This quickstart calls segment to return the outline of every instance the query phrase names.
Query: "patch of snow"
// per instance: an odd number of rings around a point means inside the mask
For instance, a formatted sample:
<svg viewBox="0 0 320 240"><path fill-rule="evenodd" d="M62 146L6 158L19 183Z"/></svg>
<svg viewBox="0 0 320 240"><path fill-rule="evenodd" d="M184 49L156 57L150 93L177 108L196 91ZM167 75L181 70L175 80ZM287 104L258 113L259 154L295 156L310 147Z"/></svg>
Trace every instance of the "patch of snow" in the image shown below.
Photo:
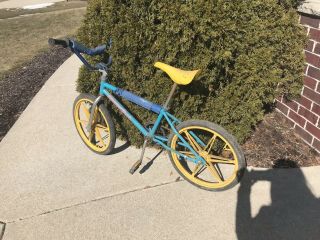
<svg viewBox="0 0 320 240"><path fill-rule="evenodd" d="M308 14L319 16L320 16L320 1L318 0L306 0L300 7L299 5L298 11Z"/></svg>
<svg viewBox="0 0 320 240"><path fill-rule="evenodd" d="M25 9L35 9L44 8L50 6L51 6L55 3L44 3L40 4L28 5L21 8Z"/></svg>

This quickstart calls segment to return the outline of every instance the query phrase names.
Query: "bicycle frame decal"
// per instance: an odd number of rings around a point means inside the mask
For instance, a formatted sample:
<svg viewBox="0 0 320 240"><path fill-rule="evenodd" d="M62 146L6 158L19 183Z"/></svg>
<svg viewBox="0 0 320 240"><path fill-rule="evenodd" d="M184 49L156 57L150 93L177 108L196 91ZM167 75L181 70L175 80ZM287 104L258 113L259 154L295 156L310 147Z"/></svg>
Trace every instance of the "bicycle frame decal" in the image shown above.
<svg viewBox="0 0 320 240"><path fill-rule="evenodd" d="M156 104L153 103L130 92L116 87L110 84L103 82L102 81L100 89L100 93L102 92L103 94L103 89L107 88L108 89L112 91L119 96L120 96L128 100L129 101L134 103L148 110L150 110L158 114L159 114L162 108L160 105Z"/></svg>
<svg viewBox="0 0 320 240"><path fill-rule="evenodd" d="M133 123L145 137L149 137L156 143L160 145L165 149L173 152L182 157L195 163L197 163L200 161L205 165L205 161L189 144L179 133L173 124L182 122L169 113L163 108L161 106L148 101L130 92L116 87L106 82L102 82L100 86L100 94L107 96L110 101ZM148 110L149 110L159 114L154 124L152 129L148 130L112 95L107 89L128 100ZM183 146L187 148L194 154L195 158L189 157L167 146L168 138L161 136L155 134L163 119L165 119L168 123L170 127L180 140L179 145ZM202 146L205 144L198 138L195 140ZM196 136L191 132L191 136Z"/></svg>

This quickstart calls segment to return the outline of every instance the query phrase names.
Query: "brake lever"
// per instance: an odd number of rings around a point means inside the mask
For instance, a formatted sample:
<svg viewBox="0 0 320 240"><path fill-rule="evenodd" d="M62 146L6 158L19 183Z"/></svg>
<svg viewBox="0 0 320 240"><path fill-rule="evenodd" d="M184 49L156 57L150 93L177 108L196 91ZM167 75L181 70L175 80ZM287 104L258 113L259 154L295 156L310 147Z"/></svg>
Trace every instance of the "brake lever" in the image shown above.
<svg viewBox="0 0 320 240"><path fill-rule="evenodd" d="M108 45L108 49L110 49L112 45L112 38L109 38Z"/></svg>

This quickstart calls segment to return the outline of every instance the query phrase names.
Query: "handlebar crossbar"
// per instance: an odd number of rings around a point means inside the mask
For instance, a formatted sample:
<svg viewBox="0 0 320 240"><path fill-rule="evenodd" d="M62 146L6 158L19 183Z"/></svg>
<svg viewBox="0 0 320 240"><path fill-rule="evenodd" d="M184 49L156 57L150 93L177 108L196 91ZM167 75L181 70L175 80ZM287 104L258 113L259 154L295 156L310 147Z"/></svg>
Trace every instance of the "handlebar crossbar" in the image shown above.
<svg viewBox="0 0 320 240"><path fill-rule="evenodd" d="M78 53L83 53L91 56L100 55L105 52L107 46L105 45L100 45L95 48L93 48L91 49L84 46L78 42L76 41L72 41L71 39L70 43L72 44L72 48L76 51L80 52Z"/></svg>
<svg viewBox="0 0 320 240"><path fill-rule="evenodd" d="M112 59L110 56L107 64L97 64L95 67L88 63L88 61L80 54L85 54L91 56L100 55L104 53L107 48L110 49L112 43L111 38L108 43L109 44L100 45L94 48L88 48L76 41L71 39L64 40L58 39L49 38L48 43L51 45L59 45L66 48L69 47L78 57L84 64L87 68L91 70L107 70L107 66L111 65ZM102 69L101 66L105 67Z"/></svg>

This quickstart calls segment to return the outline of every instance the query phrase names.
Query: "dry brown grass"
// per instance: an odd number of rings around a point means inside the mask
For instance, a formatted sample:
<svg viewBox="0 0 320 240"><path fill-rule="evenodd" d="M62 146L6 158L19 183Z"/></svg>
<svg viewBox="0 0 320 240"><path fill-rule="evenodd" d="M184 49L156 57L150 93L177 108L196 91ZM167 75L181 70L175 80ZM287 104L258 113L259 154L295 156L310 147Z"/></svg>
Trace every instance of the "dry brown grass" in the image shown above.
<svg viewBox="0 0 320 240"><path fill-rule="evenodd" d="M85 8L78 8L69 10L46 13L19 17L10 19L6 19L0 20L0 74L22 63L36 55L39 51L47 49L48 45L47 41L49 37L61 37L74 35L80 25L85 12Z"/></svg>

